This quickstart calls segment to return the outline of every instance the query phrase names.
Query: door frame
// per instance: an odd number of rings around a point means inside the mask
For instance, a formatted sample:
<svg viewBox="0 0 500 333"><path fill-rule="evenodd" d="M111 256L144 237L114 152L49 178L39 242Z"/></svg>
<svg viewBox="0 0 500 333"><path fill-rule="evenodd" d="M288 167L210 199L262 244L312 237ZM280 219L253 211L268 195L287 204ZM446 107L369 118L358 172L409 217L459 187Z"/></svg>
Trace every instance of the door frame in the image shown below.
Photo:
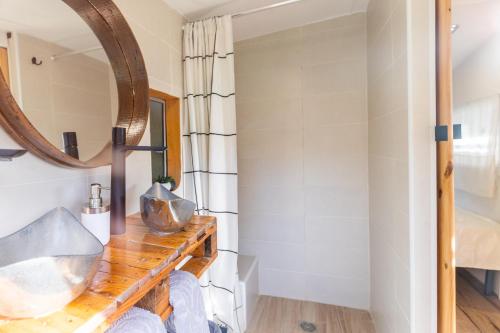
<svg viewBox="0 0 500 333"><path fill-rule="evenodd" d="M438 322L438 333L456 333L456 287L454 241L455 226L454 213L454 178L453 155L452 88L452 38L451 27L452 23L451 0L436 0L436 94L437 98L436 125L448 127L448 140L437 142L437 250Z"/></svg>
<svg viewBox="0 0 500 333"><path fill-rule="evenodd" d="M6 82L9 87L10 85L10 79L8 50L7 47L0 46L0 73L3 74L5 82Z"/></svg>

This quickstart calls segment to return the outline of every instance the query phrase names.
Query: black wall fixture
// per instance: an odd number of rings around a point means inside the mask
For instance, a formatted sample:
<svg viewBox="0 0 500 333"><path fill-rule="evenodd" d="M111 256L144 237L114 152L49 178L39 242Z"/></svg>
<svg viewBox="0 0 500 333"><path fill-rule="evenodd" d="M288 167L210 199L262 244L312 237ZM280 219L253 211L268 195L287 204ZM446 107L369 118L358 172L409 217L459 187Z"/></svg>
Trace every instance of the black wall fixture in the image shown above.
<svg viewBox="0 0 500 333"><path fill-rule="evenodd" d="M64 149L66 154L76 159L79 159L79 151L78 146L77 133L75 132L63 132Z"/></svg>
<svg viewBox="0 0 500 333"><path fill-rule="evenodd" d="M15 158L21 157L22 156L27 152L26 150L18 149L0 149L0 161L11 161Z"/></svg>
<svg viewBox="0 0 500 333"><path fill-rule="evenodd" d="M435 127L435 140L438 142L448 141L448 126L446 125L439 125ZM454 124L453 127L453 140L457 140L462 139L462 125L460 124Z"/></svg>
<svg viewBox="0 0 500 333"><path fill-rule="evenodd" d="M31 61L33 65L40 66L44 63L43 62L42 60L38 60L36 57L32 57Z"/></svg>

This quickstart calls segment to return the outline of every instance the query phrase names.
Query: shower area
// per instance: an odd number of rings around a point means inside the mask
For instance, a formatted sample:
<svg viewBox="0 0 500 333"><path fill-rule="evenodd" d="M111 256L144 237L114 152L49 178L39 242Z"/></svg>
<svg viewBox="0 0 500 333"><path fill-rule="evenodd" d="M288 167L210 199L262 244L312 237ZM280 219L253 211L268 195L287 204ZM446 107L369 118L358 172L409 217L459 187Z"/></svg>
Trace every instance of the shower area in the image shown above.
<svg viewBox="0 0 500 333"><path fill-rule="evenodd" d="M434 123L432 55L431 37L434 28L429 15L434 5L431 1L414 4L403 1L339 1L343 7L324 4L331 12L319 21L308 20L307 0L241 17L233 17L235 37L235 73L238 146L239 254L256 258L260 292L265 297L252 318L261 322L265 316L266 306L282 298L326 304L370 311L377 332L432 332L435 318L435 236L431 231L435 223L434 208L434 149L432 137ZM263 27L279 17L299 17L305 18L284 28L262 33ZM361 323L371 320L360 312L353 315ZM213 14L227 13L232 8L227 4ZM426 46L416 49L409 46L411 40ZM321 318L306 318L322 323Z"/></svg>

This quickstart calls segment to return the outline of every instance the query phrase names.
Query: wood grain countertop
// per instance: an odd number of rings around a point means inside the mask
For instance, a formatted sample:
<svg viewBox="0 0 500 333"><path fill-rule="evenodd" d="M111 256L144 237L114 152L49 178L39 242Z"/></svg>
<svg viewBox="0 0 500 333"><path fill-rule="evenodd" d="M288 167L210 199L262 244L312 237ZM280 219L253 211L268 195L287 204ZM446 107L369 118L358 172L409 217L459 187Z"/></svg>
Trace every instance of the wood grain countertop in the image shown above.
<svg viewBox="0 0 500 333"><path fill-rule="evenodd" d="M217 257L216 218L207 216L195 216L183 231L171 235L163 236L153 233L143 223L139 213L127 218L127 230L124 235L112 236L110 242L106 247L96 275L86 291L62 310L45 317L39 318L16 320L0 319L0 332L45 333L76 332L80 333L103 332L116 320L133 306L138 306L158 314L165 320L173 310L168 302L169 290L169 274L179 263L192 256L181 269L193 273L199 278Z"/></svg>

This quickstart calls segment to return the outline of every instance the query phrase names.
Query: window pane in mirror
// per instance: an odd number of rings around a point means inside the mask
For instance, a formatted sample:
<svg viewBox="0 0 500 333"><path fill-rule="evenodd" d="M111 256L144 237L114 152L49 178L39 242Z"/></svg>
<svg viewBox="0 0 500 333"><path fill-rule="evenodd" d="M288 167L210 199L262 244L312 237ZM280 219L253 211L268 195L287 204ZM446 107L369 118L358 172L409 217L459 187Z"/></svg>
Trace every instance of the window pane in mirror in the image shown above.
<svg viewBox="0 0 500 333"><path fill-rule="evenodd" d="M61 151L65 150L63 133L75 132L78 144L79 160L86 161L97 155L111 139L111 129L114 125L118 109L118 97L115 78L109 61L98 39L81 17L61 0L1 0L0 23L0 34L10 33L5 46L8 52L11 90L22 110L33 125L44 137Z"/></svg>
<svg viewBox="0 0 500 333"><path fill-rule="evenodd" d="M166 105L161 101L154 99L150 99L150 138L152 146L166 146L165 137L166 139L165 126L165 109ZM152 172L153 180L160 176L167 176L166 163L166 152L151 152Z"/></svg>

